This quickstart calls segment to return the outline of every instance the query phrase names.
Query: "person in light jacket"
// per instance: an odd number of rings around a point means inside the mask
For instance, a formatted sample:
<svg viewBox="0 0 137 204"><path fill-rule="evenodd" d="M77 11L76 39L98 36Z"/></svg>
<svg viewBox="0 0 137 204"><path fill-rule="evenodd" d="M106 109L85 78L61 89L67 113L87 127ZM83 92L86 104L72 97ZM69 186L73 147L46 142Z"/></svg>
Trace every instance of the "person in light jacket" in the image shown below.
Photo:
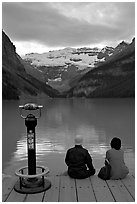
<svg viewBox="0 0 137 204"><path fill-rule="evenodd" d="M111 167L110 178L111 179L121 179L125 178L128 173L129 173L129 169L128 168L125 164L124 159L124 152L121 148L121 140L119 138L115 137L111 140L110 146L111 144L111 149L106 152L106 158L108 161Z"/></svg>
<svg viewBox="0 0 137 204"><path fill-rule="evenodd" d="M75 139L75 146L69 149L68 150L66 154L65 161L65 162L68 167L68 175L73 178L79 179L83 179L95 174L95 169L92 163L92 159L87 149L86 149L82 147L83 139L81 135L77 135Z"/></svg>

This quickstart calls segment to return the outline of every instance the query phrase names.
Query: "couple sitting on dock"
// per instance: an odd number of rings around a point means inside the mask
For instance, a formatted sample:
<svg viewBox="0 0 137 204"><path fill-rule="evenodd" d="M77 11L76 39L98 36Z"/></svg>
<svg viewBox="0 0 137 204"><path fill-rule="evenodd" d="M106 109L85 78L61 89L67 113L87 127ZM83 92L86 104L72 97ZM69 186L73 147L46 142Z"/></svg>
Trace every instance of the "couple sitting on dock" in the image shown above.
<svg viewBox="0 0 137 204"><path fill-rule="evenodd" d="M67 151L65 161L68 167L68 175L73 178L79 179L83 179L91 176L95 174L96 171L92 163L92 159L87 149L86 149L82 147L83 139L81 135L77 135L75 139L75 147L71 148ZM98 177L105 180L112 179L121 179L125 178L129 171L127 167L124 162L124 153L122 149L121 148L121 141L120 139L115 137L116 138L113 138L110 145L111 145L111 149L106 152L105 165L105 166L101 168L98 174Z"/></svg>

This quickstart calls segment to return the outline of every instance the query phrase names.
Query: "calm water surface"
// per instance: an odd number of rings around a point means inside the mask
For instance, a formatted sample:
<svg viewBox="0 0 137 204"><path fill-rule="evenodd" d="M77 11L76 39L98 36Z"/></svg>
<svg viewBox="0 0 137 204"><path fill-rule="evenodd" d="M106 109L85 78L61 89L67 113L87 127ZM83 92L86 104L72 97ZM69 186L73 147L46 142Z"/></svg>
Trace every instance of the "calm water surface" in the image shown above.
<svg viewBox="0 0 137 204"><path fill-rule="evenodd" d="M47 100L33 99L33 101L29 99L30 100L14 101L3 101L2 126L3 131L2 142L2 153L3 173L8 174L13 174L17 168L27 165L27 146L25 121L20 117L18 107L20 104L24 104L30 102L34 102L43 105L42 113L42 117L38 120L38 124L36 128L36 137L37 145L36 149L37 153L37 164L48 166L50 169L51 173L61 172L66 170L66 166L64 162L64 159L67 149L73 146L73 142L76 134L81 134L84 138L84 142L83 146L88 149L93 159L93 163L97 171L103 165L106 151L110 148L110 140L114 137L118 137L122 139L122 147L125 152L125 161L130 170L134 171L135 155L135 106L134 99L45 99Z"/></svg>

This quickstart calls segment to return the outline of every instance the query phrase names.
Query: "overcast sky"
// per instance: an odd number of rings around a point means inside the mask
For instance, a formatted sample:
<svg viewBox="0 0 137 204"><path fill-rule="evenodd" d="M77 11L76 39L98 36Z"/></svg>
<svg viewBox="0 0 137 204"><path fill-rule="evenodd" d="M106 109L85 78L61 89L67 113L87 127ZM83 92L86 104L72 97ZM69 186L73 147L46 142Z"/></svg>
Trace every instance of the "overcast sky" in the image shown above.
<svg viewBox="0 0 137 204"><path fill-rule="evenodd" d="M36 52L40 53L55 49L66 47L78 47L87 46L92 47L97 46L102 47L106 45L115 47L120 41L124 40L130 43L135 34L135 3L133 2L88 2L43 2L2 2L2 27L5 32L16 46L17 52L20 55L31 52Z"/></svg>

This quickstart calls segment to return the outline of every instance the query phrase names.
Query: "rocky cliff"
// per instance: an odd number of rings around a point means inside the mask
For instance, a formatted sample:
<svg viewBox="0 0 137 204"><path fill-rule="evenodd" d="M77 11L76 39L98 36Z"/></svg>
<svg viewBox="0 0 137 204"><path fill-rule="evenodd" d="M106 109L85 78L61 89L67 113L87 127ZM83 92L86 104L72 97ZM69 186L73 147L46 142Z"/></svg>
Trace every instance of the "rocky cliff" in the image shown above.
<svg viewBox="0 0 137 204"><path fill-rule="evenodd" d="M34 96L42 92L52 97L53 97L58 94L58 92L36 78L31 76L26 72L25 68L24 63L21 58L17 55L15 46L13 44L10 40L8 36L2 30L2 95L3 99L19 99L22 94L27 95L34 95Z"/></svg>

